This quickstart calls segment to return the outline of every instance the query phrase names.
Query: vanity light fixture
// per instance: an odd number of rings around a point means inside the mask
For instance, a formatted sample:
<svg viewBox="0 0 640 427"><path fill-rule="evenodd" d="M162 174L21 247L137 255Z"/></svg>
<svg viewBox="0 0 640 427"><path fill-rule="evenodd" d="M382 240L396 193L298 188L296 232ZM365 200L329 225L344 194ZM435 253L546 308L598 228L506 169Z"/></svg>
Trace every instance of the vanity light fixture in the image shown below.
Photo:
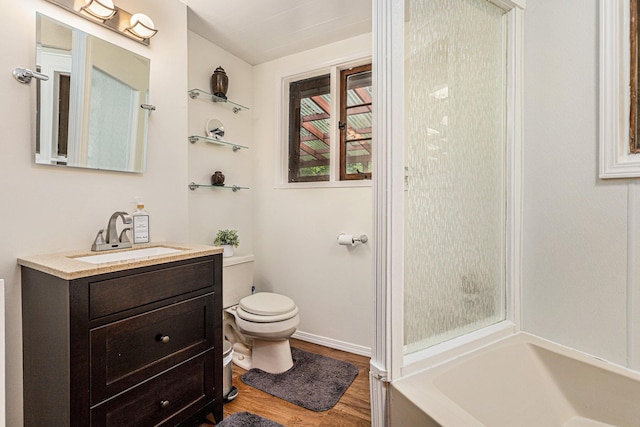
<svg viewBox="0 0 640 427"><path fill-rule="evenodd" d="M85 0L85 5L80 8L80 10L85 12L98 19L105 21L111 19L118 12L112 0Z"/></svg>
<svg viewBox="0 0 640 427"><path fill-rule="evenodd" d="M80 16L99 25L119 33L144 45L149 45L149 39L155 35L158 31L150 17L142 13L131 14L123 9L116 6L112 0L46 0L61 7L76 15Z"/></svg>
<svg viewBox="0 0 640 427"><path fill-rule="evenodd" d="M148 39L154 36L157 32L157 31L151 18L144 14L140 13L136 13L131 16L130 21L130 26L126 28L126 30L143 39Z"/></svg>

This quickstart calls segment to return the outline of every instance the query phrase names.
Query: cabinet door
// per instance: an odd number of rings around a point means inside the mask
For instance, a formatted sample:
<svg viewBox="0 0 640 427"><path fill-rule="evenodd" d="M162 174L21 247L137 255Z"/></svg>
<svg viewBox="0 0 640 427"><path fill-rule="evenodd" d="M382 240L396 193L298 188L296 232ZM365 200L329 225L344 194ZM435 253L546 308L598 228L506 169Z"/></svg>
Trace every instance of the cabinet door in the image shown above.
<svg viewBox="0 0 640 427"><path fill-rule="evenodd" d="M91 427L127 427L156 426L173 426L189 418L199 409L213 402L214 387L211 372L213 372L213 352L209 351L175 367L96 407L91 410Z"/></svg>
<svg viewBox="0 0 640 427"><path fill-rule="evenodd" d="M148 378L213 347L212 329L214 320L213 314L214 298L212 293L204 296L188 300L96 328L90 331L91 359L91 382L92 386L91 403L96 404Z"/></svg>

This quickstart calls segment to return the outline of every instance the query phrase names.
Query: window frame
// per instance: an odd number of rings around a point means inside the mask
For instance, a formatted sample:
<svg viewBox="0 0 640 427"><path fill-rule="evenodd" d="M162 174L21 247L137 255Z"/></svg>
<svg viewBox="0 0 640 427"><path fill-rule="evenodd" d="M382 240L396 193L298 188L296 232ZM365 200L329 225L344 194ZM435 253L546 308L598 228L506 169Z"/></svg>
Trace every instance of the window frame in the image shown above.
<svg viewBox="0 0 640 427"><path fill-rule="evenodd" d="M315 89L319 91L325 87L329 87L329 94L331 95L331 73L324 73L319 75L303 79L290 82L289 87L288 129L288 144L289 148L288 161L288 183L306 182L329 181L331 176L331 131L329 131L329 153L330 157L327 161L329 167L329 171L328 175L308 176L299 177L300 165L300 147L302 143L301 139L300 128L302 127L300 109L301 111L301 92ZM294 92L292 89L295 84L299 89ZM331 107L328 112L329 116L329 120L331 120ZM295 102L295 109L292 108Z"/></svg>
<svg viewBox="0 0 640 427"><path fill-rule="evenodd" d="M277 83L280 89L277 101L278 106L276 118L280 123L276 128L276 155L274 188L281 189L367 187L372 187L372 180L340 180L340 151L338 122L340 106L338 102L332 102L331 107L330 130L330 169L329 180L317 181L305 181L289 182L289 156L290 152L289 137L289 111L290 83L330 73L331 77L331 92L334 99L339 98L340 85L339 80L341 71L347 69L373 63L370 51L361 50L335 60L303 65L293 72L277 74Z"/></svg>
<svg viewBox="0 0 640 427"><path fill-rule="evenodd" d="M600 21L599 108L599 179L632 178L640 177L640 153L633 153L631 147L632 142L630 137L631 121L631 104L631 17L630 0L600 0L599 17Z"/></svg>
<svg viewBox="0 0 640 427"><path fill-rule="evenodd" d="M339 93L340 107L339 125L340 137L339 141L340 145L340 181L353 180L371 180L372 176L371 172L360 173L356 174L352 173L347 173L346 167L347 161L347 143L351 141L346 140L348 117L347 111L349 107L347 105L347 80L350 75L359 74L368 71L373 79L372 68L372 63L340 70L340 89ZM373 109L373 99L369 102L360 104L359 106L368 106ZM370 155L372 155L373 137L371 137Z"/></svg>

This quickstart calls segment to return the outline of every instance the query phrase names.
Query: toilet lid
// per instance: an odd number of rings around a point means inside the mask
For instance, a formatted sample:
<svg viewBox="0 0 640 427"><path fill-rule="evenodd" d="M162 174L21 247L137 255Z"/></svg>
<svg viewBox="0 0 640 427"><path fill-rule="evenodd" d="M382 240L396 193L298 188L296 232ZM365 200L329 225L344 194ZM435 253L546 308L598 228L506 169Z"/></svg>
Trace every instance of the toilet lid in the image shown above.
<svg viewBox="0 0 640 427"><path fill-rule="evenodd" d="M242 298L239 304L240 308L249 313L262 316L276 316L286 314L292 312L297 308L293 300L283 295L273 293L263 292L261 293L257 293L247 297Z"/></svg>

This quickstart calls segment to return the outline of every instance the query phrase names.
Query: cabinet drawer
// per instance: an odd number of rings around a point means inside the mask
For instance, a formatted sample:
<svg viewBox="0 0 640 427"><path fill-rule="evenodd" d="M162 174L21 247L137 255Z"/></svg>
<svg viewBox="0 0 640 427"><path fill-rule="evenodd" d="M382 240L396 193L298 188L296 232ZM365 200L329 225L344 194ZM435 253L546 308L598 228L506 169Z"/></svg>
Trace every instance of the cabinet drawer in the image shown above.
<svg viewBox="0 0 640 427"><path fill-rule="evenodd" d="M210 330L214 322L213 313L213 293L202 296L99 327L90 331L91 382L92 386L91 403L96 404L109 397L126 389L147 378L213 347L213 338Z"/></svg>
<svg viewBox="0 0 640 427"><path fill-rule="evenodd" d="M207 371L213 369L213 352L209 351L201 355L189 360L178 366L96 407L91 410L91 427L111 427L172 426L187 419L196 411L213 401L213 383L210 375L206 375Z"/></svg>
<svg viewBox="0 0 640 427"><path fill-rule="evenodd" d="M212 260L206 260L142 273L89 283L89 313L90 319L94 319L184 294L208 287L213 287L214 279L214 264Z"/></svg>

